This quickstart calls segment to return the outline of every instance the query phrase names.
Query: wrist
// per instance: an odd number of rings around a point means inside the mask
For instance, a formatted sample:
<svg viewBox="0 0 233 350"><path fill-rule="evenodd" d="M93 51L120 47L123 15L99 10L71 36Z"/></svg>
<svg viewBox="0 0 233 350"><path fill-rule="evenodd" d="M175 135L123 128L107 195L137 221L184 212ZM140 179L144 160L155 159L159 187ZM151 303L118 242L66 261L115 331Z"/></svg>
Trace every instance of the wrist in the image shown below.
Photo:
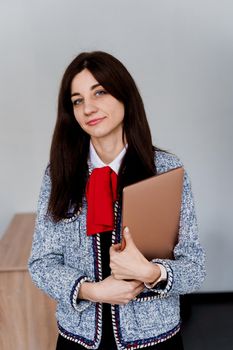
<svg viewBox="0 0 233 350"><path fill-rule="evenodd" d="M94 302L98 301L96 299L97 292L96 294L97 284L98 283L90 282L84 282L80 287L79 293L78 295L78 299L88 300Z"/></svg>
<svg viewBox="0 0 233 350"><path fill-rule="evenodd" d="M143 282L148 284L152 284L157 280L158 280L161 274L161 271L158 265L150 262L148 262L147 266L146 264L145 272L143 280Z"/></svg>

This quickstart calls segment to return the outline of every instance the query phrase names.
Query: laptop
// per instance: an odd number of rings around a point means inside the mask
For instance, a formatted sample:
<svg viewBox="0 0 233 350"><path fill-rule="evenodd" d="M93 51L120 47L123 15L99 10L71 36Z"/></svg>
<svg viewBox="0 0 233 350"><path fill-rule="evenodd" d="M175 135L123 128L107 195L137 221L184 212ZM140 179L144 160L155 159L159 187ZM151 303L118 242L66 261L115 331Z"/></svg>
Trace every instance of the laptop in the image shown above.
<svg viewBox="0 0 233 350"><path fill-rule="evenodd" d="M130 232L137 247L148 260L155 258L164 258L173 259L173 250L178 240L180 214L182 199L183 183L184 169L180 167L128 186L123 189L122 225L122 227L128 226ZM121 250L125 249L125 243L123 238Z"/></svg>

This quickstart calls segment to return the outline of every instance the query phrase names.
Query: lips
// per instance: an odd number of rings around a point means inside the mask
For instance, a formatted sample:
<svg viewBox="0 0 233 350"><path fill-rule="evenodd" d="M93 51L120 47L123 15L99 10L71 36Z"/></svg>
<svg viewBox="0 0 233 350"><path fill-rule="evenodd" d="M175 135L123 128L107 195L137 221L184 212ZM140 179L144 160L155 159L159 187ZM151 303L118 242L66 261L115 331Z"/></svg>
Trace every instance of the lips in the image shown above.
<svg viewBox="0 0 233 350"><path fill-rule="evenodd" d="M102 118L96 118L91 120L86 123L86 124L90 126L95 125L102 121L102 120L106 118L104 117L100 117Z"/></svg>

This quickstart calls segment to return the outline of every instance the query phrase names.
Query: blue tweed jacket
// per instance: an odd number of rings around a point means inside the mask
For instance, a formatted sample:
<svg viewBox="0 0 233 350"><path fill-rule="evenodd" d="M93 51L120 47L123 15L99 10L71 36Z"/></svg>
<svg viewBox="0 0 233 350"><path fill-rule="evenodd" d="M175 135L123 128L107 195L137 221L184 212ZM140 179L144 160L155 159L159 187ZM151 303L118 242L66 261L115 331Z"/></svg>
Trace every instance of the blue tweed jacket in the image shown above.
<svg viewBox="0 0 233 350"><path fill-rule="evenodd" d="M80 344L89 349L97 349L101 341L102 318L102 304L77 299L80 286L84 281L98 281L102 279L101 267L100 244L99 234L92 236L86 236L86 219L87 205L84 197L82 210L69 218L55 224L46 214L51 185L48 166L43 179L39 200L36 224L31 254L29 261L29 269L32 279L37 286L57 301L57 309L56 314L59 331L63 336ZM118 349L135 349L147 347L163 341L174 335L180 328L180 316L179 295L193 292L199 288L205 277L205 255L198 238L198 229L192 192L189 178L185 170L183 187L182 204L180 216L179 239L174 249L174 260L164 259L155 259L151 261L163 264L167 270L168 278L166 286L162 289L154 288L150 290L146 288L136 298L125 305L111 305L114 334ZM157 150L155 160L158 173L162 173L183 165L177 156ZM120 242L120 234L121 214L116 205L117 224L112 236L113 243Z"/></svg>

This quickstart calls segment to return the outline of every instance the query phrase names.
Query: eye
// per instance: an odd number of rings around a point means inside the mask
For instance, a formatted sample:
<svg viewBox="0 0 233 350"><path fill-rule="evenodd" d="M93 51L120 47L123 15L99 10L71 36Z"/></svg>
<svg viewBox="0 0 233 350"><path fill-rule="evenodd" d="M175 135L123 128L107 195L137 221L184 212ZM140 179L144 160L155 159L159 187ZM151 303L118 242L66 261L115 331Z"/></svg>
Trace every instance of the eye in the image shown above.
<svg viewBox="0 0 233 350"><path fill-rule="evenodd" d="M98 90L95 92L95 96L96 94L97 96L106 94L108 93L104 90Z"/></svg>
<svg viewBox="0 0 233 350"><path fill-rule="evenodd" d="M78 99L76 99L72 101L72 103L75 107L75 105L80 105L82 101L82 99L80 98Z"/></svg>

